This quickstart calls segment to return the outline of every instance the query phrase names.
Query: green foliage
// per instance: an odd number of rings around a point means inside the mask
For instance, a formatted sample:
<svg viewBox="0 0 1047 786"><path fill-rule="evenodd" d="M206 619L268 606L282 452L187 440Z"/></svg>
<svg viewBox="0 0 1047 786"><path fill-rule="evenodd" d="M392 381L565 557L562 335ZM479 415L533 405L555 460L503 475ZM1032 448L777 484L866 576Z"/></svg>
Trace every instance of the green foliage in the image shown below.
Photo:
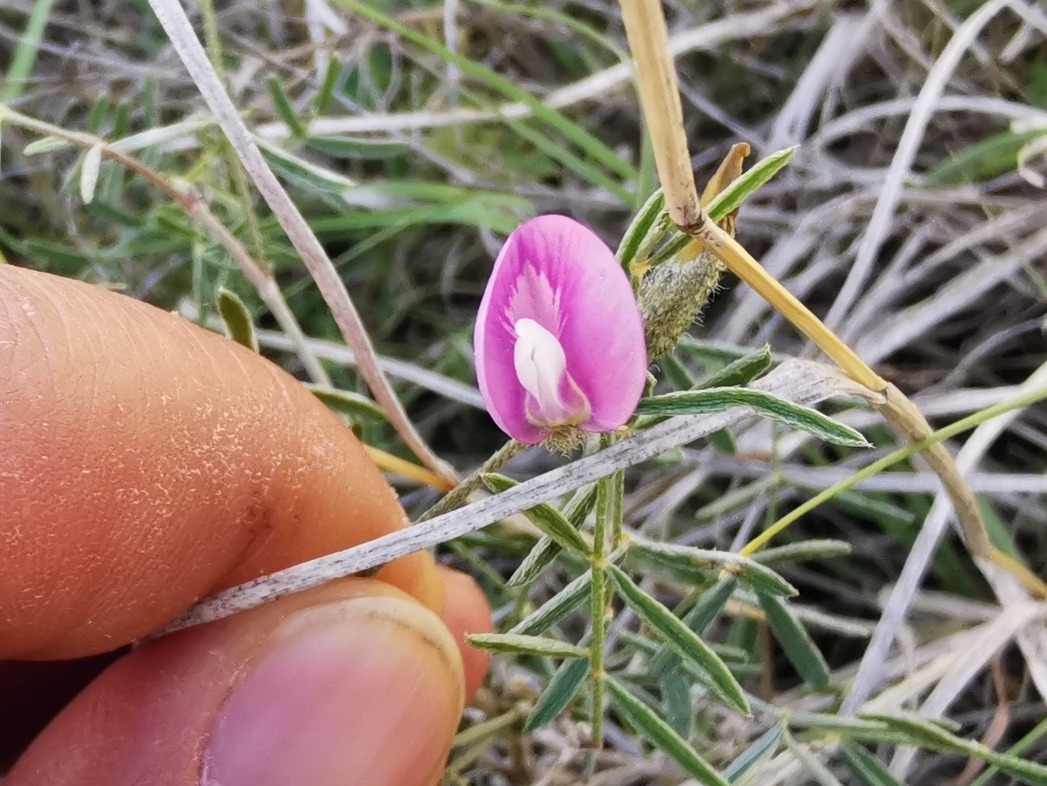
<svg viewBox="0 0 1047 786"><path fill-rule="evenodd" d="M543 504L524 511L524 515L548 537L561 547L582 555L591 554L591 547L579 533L575 525L551 505ZM493 491L503 491L516 485L515 481L497 473L488 473L483 476L483 482Z"/></svg>
<svg viewBox="0 0 1047 786"><path fill-rule="evenodd" d="M802 624L788 605L779 598L760 592L758 596L760 605L764 612L769 626L791 662L807 684L818 691L828 688L831 678L827 663Z"/></svg>
<svg viewBox="0 0 1047 786"><path fill-rule="evenodd" d="M247 307L241 298L233 292L224 288L219 288L216 300L217 309L223 323L227 337L254 352L258 352L259 348L257 337L252 317Z"/></svg>
<svg viewBox="0 0 1047 786"><path fill-rule="evenodd" d="M616 589L628 606L680 656L695 665L706 677L718 696L730 706L740 712L748 714L749 704L742 689L726 665L707 644L664 606L644 592L622 570L611 567L609 575Z"/></svg>
<svg viewBox="0 0 1047 786"><path fill-rule="evenodd" d="M567 660L551 679L526 720L525 729L530 731L542 727L561 714L575 697L589 674L591 662L587 659Z"/></svg>
<svg viewBox="0 0 1047 786"><path fill-rule="evenodd" d="M843 586L868 604L910 547L933 496L856 487L819 498L791 540L742 558L721 534L744 520L758 531L832 484L821 477L865 465L865 437L836 419L746 387L794 348L775 337L775 351L713 340L699 327L656 360L657 392L641 402L635 430L679 414L721 412L740 405L776 422L777 435L798 430L812 438L793 455L754 455L726 430L709 437L718 453L662 455L631 473L534 506L525 514L543 536L498 529L455 543L446 555L479 576L504 622L502 633L473 637L473 643L513 660L543 687L524 723L527 731L548 725L563 714L595 724L608 712L702 783L760 783L775 756L805 758L850 783L897 786L880 756L903 744L988 764L978 786L998 773L1042 784L1043 723L1004 754L972 742L975 731L948 729L919 718L839 716L834 704L847 688L836 671L860 646L846 620L830 615L836 629L810 629ZM237 94L265 157L325 244L383 354L460 386L473 384L468 337L479 291L500 238L537 211L575 212L618 244L618 259L635 277L639 266L679 261L694 247L668 221L626 85L562 103L562 88L577 89L627 57L616 16L587 9L481 0L462 4L456 41L443 40L437 5L336 1L340 14L365 33L316 72L289 47L265 69ZM232 339L302 370L293 357L271 346L273 317L220 245L146 179L105 156L94 138L80 143L22 127L1 112L0 257L118 288L166 308L188 308L203 325L220 319ZM276 280L309 337L341 340L300 261L258 197L237 184L237 166L205 112L169 100L190 91L135 76L103 94L63 95L62 128L102 138L206 205ZM707 163L726 136L689 102L753 106L784 106L805 63L798 53L816 50L823 24L801 34L790 17L780 33L678 57L680 69L717 63L686 85L685 115ZM1021 147L1043 136L1043 130L965 130L961 121L945 140L928 138L913 169L916 189L959 190L964 207L994 219L1013 195L962 190L1014 174ZM480 462L495 438L485 415L412 381L397 377L398 391L429 439L461 468ZM33 82L52 5L39 1L11 9L4 21L18 34L1 95L30 116L53 111L44 85L61 83L52 72ZM400 450L350 365L326 361L335 384L309 386L324 403L350 420L367 443ZM745 211L797 152L789 147L755 163L707 208L714 219ZM933 587L960 601L982 592L973 566L955 541L944 543L932 565ZM129 3L128 53L151 56L168 48L144 3ZM1047 106L1047 70L1035 51L1015 62L1007 89ZM1011 512L994 496L984 499L986 518L1003 548L1021 554L1033 537L1010 537ZM764 678L822 704L821 714L794 713L779 696L759 702ZM804 212L819 196L798 191L776 197L775 216ZM953 349L966 324L912 350L915 359ZM230 46L223 59L230 76L249 72L254 49ZM665 488L686 490L664 513L645 518ZM1030 447L1014 437L985 466L1007 460ZM888 451L896 438L884 429L864 429L870 441ZM952 225L945 220L926 234L932 244L951 241ZM484 480L497 492L515 482L491 472ZM1001 374L1009 385L1018 361L1008 355ZM846 246L860 227L839 227L839 242ZM811 473L794 482L787 473L801 462ZM519 103L525 113L492 113L506 103ZM937 283L913 280L913 299ZM773 77L754 81L751 61ZM835 194L854 184L842 179L827 189ZM1033 524L1036 505L1020 500Z"/></svg>
<svg viewBox="0 0 1047 786"><path fill-rule="evenodd" d="M469 644L493 653L507 653L545 657L572 658L585 658L589 654L584 648L549 638L516 634L471 634L466 637Z"/></svg>
<svg viewBox="0 0 1047 786"><path fill-rule="evenodd" d="M727 782L681 737L649 707L638 699L625 687L616 680L609 680L608 685L616 711L643 736L672 758L690 775L706 786L727 786Z"/></svg>
<svg viewBox="0 0 1047 786"><path fill-rule="evenodd" d="M1023 147L1047 134L1045 130L1018 132L1009 131L1001 132L956 152L926 174L926 182L928 186L937 188L983 182L1015 170L1018 165L1018 156Z"/></svg>
<svg viewBox="0 0 1047 786"><path fill-rule="evenodd" d="M853 429L814 410L776 397L761 391L742 388L709 388L701 390L679 391L641 399L636 411L638 415L662 418L678 415L708 414L722 412L735 407L748 407L760 414L778 421L827 441L851 447L869 446L864 437Z"/></svg>

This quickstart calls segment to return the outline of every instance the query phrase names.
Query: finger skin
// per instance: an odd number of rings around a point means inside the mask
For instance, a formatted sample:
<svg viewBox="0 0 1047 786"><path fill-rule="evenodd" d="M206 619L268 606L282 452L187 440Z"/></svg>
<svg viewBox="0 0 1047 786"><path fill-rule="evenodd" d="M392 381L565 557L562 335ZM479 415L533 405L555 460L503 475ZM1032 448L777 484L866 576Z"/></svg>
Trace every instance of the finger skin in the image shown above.
<svg viewBox="0 0 1047 786"><path fill-rule="evenodd" d="M464 637L470 634L492 633L494 629L490 605L482 590L473 578L465 574L439 565L440 573L445 582L447 602L443 615L443 621L452 634L460 649L465 671L465 693L467 701L471 700L486 676L490 659L489 653L468 644Z"/></svg>
<svg viewBox="0 0 1047 786"><path fill-rule="evenodd" d="M145 681L152 683L147 670L157 662L149 659L132 670L126 665L105 675L105 685L87 683L113 662L113 654L69 662L0 662L0 745L5 745L0 771L4 771L30 741L76 693L88 690L78 701L100 709L99 715L112 719L129 714L149 717L152 724L161 723L152 693L140 691L134 675L142 674ZM489 659L487 653L467 645L464 635L492 631L491 610L484 594L473 578L441 566L438 571L446 584L446 605L443 620L457 646L464 669L464 698L468 702L485 677ZM126 733L122 727L99 726L90 713L70 710L72 714L50 728L34 747L37 761L66 762L70 750L79 750L81 759L91 759L94 770L113 742L104 735ZM163 673L170 671L170 663L181 657L189 659L179 670L195 674L205 692L208 679L206 670L196 670L194 656L200 649L186 644L207 631L222 630L214 625L187 631L178 649L166 656ZM218 637L224 641L253 634L262 640L275 622L270 613L250 612L239 617L241 628ZM358 588L370 594L389 594L385 585L348 583L341 589L324 591L340 598L354 598ZM226 682L210 680L216 694L206 708L214 707L226 692ZM33 774L32 784L45 777L39 766L22 762L21 772ZM102 696L130 696L122 710L114 710ZM296 604L320 603L328 599L328 594L307 595ZM223 649L215 649L208 632L200 645L224 658ZM299 605L273 607L286 619ZM149 644L124 657L141 658L155 645ZM190 693L181 689L176 693L188 701ZM77 719L86 719L87 729L79 728ZM186 711L178 710L178 717L183 719ZM207 725L203 717L201 728Z"/></svg>
<svg viewBox="0 0 1047 786"><path fill-rule="evenodd" d="M87 284L0 264L0 564L0 659L44 659L77 657L114 649L152 631L204 596L252 578L368 540L403 526L406 520L394 494L349 430L290 375L239 345L146 304ZM409 592L438 613L443 609L443 585L428 554L416 554L386 566L378 577Z"/></svg>
<svg viewBox="0 0 1047 786"><path fill-rule="evenodd" d="M121 652L117 651L70 661L0 661L0 777L61 709L67 705L84 687L114 661Z"/></svg>
<svg viewBox="0 0 1047 786"><path fill-rule="evenodd" d="M381 786L426 786L440 775L463 705L462 663L455 642L437 616L397 589L375 580L350 579L294 596L217 623L188 630L147 644L123 657L80 694L36 740L3 781L6 786L169 786L303 783ZM355 632L360 635L332 655L327 644Z"/></svg>

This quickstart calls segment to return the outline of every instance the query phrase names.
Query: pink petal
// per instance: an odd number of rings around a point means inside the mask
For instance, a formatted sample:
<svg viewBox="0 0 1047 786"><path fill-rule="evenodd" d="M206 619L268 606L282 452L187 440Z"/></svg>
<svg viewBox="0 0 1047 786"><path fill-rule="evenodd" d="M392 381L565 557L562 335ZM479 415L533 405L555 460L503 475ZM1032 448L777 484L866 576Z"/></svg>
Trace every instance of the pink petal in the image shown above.
<svg viewBox="0 0 1047 786"><path fill-rule="evenodd" d="M564 216L547 215L525 222L509 236L496 261L478 313L474 337L476 368L481 394L494 421L513 438L530 445L541 441L547 433L526 420L526 393L514 369L515 322L524 318L532 319L559 339L567 360L567 371L590 403L593 415L579 427L592 431L610 431L623 424L632 414L645 384L647 361L642 321L630 283L611 250L591 230Z"/></svg>
<svg viewBox="0 0 1047 786"><path fill-rule="evenodd" d="M647 357L643 321L629 280L613 253L593 232L575 223L568 243L561 251L562 258L575 262L562 268L560 309L562 323L559 337L565 352L569 373L588 398L593 414L580 428L596 432L611 431L623 425L633 414L646 382Z"/></svg>
<svg viewBox="0 0 1047 786"><path fill-rule="evenodd" d="M497 258L479 308L474 331L474 357L479 389L489 413L499 427L513 438L524 444L536 444L545 437L545 431L531 424L526 417L526 391L517 377L514 354L515 342L514 321L507 316L510 301L515 297L520 277L520 227L510 235ZM536 321L544 325L545 319Z"/></svg>

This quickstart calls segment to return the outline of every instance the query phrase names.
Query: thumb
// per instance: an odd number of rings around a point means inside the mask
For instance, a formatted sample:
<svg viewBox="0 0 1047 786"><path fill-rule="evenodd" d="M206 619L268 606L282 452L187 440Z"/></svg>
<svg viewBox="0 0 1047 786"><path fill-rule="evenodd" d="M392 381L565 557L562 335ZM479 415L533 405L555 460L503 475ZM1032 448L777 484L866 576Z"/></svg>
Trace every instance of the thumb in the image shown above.
<svg viewBox="0 0 1047 786"><path fill-rule="evenodd" d="M213 625L192 629L143 646L116 662L71 703L30 747L4 781L4 786L149 784L161 786L314 785L429 786L441 772L463 705L463 671L457 643L440 618L405 594L379 581L348 580L295 596Z"/></svg>

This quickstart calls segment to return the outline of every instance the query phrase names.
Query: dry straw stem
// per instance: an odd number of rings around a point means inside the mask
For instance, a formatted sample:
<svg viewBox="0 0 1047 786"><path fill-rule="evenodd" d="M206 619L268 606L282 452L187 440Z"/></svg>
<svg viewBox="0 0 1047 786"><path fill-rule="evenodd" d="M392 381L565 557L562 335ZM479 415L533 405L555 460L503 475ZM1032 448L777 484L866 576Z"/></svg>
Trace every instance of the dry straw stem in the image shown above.
<svg viewBox="0 0 1047 786"><path fill-rule="evenodd" d="M217 75L178 0L149 0L150 5L201 94L251 178L295 248L322 295L347 343L354 351L360 372L376 400L386 412L389 421L406 444L425 465L444 479L443 488L453 487L459 481L454 470L431 451L413 426L379 365L367 331L344 285L319 241L300 212L269 167Z"/></svg>
<svg viewBox="0 0 1047 786"><path fill-rule="evenodd" d="M670 215L681 232L688 233L766 300L837 363L853 379L868 389L865 397L908 439L914 442L931 435L932 429L912 402L873 371L817 317L762 268L756 260L724 230L716 226L700 208L693 176L680 174L690 163L678 87L661 0L621 0L623 16L633 54L639 93L654 146L656 163ZM972 553L995 564L1014 575L1034 595L1047 599L1047 584L1018 561L993 547L971 490L946 447L940 444L927 448L922 454L940 477L950 497Z"/></svg>
<svg viewBox="0 0 1047 786"><path fill-rule="evenodd" d="M98 150L102 158L111 160L136 173L163 193L227 251L256 290L286 335L288 349L294 350L313 382L329 386L330 380L311 343L302 330L276 282L251 256L240 242L213 214L197 195L174 184L144 164L120 151L96 136L81 132L74 132L25 115L0 104L0 119L31 131L63 140L88 151ZM366 444L365 449L373 461L384 470L442 490L448 490L450 486L445 479L421 467Z"/></svg>
<svg viewBox="0 0 1047 786"><path fill-rule="evenodd" d="M941 498L935 500L884 608L843 705L844 712L853 712L864 704L883 679L883 667L888 659L891 646L904 622L922 579L932 560L947 523L947 510ZM1033 624L1022 625L1017 632L1017 643L1025 656L1031 678L1041 695L1047 695L1047 664L1041 654L1046 651L1047 631L1042 618L1043 604L1037 606L1042 616ZM964 470L973 468L1000 435L1019 414L1020 410L1014 410L983 423L974 431L959 452L957 462ZM1000 617L1012 617L1029 601L1010 578L980 565L1002 606ZM1043 389L1047 382L1047 364L1043 364L1015 391L1020 395ZM920 711L939 714L945 710L944 704L925 704Z"/></svg>
<svg viewBox="0 0 1047 786"><path fill-rule="evenodd" d="M666 196L666 204L671 219L679 227L696 227L703 223L705 217L698 196L683 126L682 109L675 77L675 63L669 53L669 37L660 1L624 0L621 4L628 41L635 61L645 65L643 78L664 88L655 90L640 89L640 99L651 135L658 173Z"/></svg>
<svg viewBox="0 0 1047 786"><path fill-rule="evenodd" d="M497 495L343 551L312 560L235 587L203 601L155 635L162 635L229 616L288 595L304 591L346 576L366 571L411 553L433 547L569 493L616 472L638 464L727 427L752 414L748 408L738 407L712 415L675 417L621 441L615 445L527 481ZM860 387L833 369L812 361L788 360L751 386L803 406L812 406L831 397L857 395Z"/></svg>

